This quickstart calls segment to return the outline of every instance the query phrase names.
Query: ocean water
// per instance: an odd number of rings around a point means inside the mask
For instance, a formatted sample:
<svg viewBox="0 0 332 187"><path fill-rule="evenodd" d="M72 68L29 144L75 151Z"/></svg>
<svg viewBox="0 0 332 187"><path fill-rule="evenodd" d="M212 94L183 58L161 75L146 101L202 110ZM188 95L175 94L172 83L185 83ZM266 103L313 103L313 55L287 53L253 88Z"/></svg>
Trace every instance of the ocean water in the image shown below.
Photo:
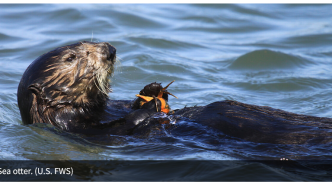
<svg viewBox="0 0 332 187"><path fill-rule="evenodd" d="M111 99L132 100L146 84L157 81L165 85L175 80L168 90L180 99L170 98L169 103L172 109L182 108L186 106L201 106L217 101L229 99L250 104L268 106L296 113L324 117L332 117L332 15L332 5L276 4L110 4L0 4L0 160L164 160L163 164L167 165L167 160L213 160L217 161L232 160L278 160L283 157L293 160L332 160L331 144L317 145L283 145L263 144L247 142L236 139L227 139L216 146L197 141L191 137L179 139L175 143L159 142L128 138L129 142L110 145L101 145L93 143L73 134L61 132L55 128L46 124L22 125L16 97L18 83L27 66L39 56L57 47L81 41L108 42L117 47L117 56L120 60L112 80L112 88ZM259 180L332 180L330 171L320 174L323 178L316 178L302 172L282 169L270 165L240 164L233 167L232 162L223 172L215 171L223 179L248 180L252 174ZM196 170L188 169L188 176L202 175L197 166ZM88 175L87 180L98 180L95 175ZM206 170L204 162L200 166Z"/></svg>

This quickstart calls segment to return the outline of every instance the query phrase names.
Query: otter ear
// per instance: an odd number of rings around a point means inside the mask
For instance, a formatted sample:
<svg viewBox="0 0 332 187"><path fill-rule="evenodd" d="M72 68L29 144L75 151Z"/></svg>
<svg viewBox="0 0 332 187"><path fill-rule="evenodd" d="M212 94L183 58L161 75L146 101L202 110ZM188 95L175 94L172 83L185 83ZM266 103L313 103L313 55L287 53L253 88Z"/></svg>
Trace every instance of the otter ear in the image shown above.
<svg viewBox="0 0 332 187"><path fill-rule="evenodd" d="M41 85L39 83L36 83L32 84L27 88L37 95L39 95L42 90Z"/></svg>

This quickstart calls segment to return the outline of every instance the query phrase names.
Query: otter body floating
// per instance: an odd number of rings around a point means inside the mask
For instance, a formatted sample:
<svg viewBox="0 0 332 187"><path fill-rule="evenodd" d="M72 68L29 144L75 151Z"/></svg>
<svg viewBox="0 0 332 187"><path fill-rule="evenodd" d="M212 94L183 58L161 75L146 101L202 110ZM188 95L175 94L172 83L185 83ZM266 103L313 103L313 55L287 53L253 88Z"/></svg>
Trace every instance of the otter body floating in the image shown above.
<svg viewBox="0 0 332 187"><path fill-rule="evenodd" d="M307 144L326 143L332 141L332 119L301 115L267 107L250 105L234 101L221 101L212 103L206 106L188 107L171 111L167 102L169 93L166 89L172 82L164 88L158 83L151 83L143 88L135 101L113 100L109 99L108 94L110 90L109 79L113 72L116 59L116 49L111 45L105 42L96 43L92 42L79 42L74 44L60 47L42 55L33 62L24 73L18 87L18 102L23 124L42 123L49 123L66 131L91 135L111 134L116 135L131 135L146 138L166 130L165 125L169 125L166 131L178 135L191 133L198 136L202 131L193 131L189 123L194 123L209 129L216 133L216 137L223 138L222 134L248 141L264 143L285 144ZM166 119L154 115L159 112L168 113Z"/></svg>

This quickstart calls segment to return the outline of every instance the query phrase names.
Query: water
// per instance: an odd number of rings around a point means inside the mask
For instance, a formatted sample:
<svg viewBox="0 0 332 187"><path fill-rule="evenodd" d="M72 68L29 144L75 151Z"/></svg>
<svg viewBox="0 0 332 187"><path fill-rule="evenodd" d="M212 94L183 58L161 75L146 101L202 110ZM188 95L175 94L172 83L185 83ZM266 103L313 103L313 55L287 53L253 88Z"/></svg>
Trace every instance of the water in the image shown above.
<svg viewBox="0 0 332 187"><path fill-rule="evenodd" d="M180 99L171 98L169 103L173 109L197 105L204 105L216 101L230 99L250 104L270 106L291 112L322 117L332 117L332 76L331 72L332 68L332 5L263 5L257 4L223 5L209 4L203 5L173 4L161 4L155 5L141 4L57 4L41 5L37 4L23 5L1 4L0 9L0 136L1 160L147 160L213 160L262 159L273 160L285 157L292 159L332 159L331 144L313 146L305 145L276 145L245 142L237 139L218 139L218 147L191 137L176 139L172 143L135 139L128 137L117 137L129 140L124 144L100 145L58 130L46 124L22 125L16 98L17 86L24 71L30 63L40 55L57 47L81 41L109 42L117 48L117 54L121 61L112 79L112 89L111 98L131 100L146 84L157 81L165 85L175 79L175 81L168 90ZM253 172L257 174L272 172L271 179L282 179L287 171L264 167L253 171L247 165L237 168L243 173ZM291 180L310 180L313 178L300 176L297 172Z"/></svg>

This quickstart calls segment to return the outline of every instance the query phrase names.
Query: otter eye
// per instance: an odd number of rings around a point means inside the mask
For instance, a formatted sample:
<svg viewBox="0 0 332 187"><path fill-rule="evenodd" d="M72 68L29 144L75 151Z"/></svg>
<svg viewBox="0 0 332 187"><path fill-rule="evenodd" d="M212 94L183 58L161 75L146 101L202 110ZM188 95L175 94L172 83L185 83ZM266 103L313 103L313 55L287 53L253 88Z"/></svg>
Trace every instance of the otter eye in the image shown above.
<svg viewBox="0 0 332 187"><path fill-rule="evenodd" d="M76 55L74 54L70 54L72 55L65 60L69 62L70 62L76 58Z"/></svg>

